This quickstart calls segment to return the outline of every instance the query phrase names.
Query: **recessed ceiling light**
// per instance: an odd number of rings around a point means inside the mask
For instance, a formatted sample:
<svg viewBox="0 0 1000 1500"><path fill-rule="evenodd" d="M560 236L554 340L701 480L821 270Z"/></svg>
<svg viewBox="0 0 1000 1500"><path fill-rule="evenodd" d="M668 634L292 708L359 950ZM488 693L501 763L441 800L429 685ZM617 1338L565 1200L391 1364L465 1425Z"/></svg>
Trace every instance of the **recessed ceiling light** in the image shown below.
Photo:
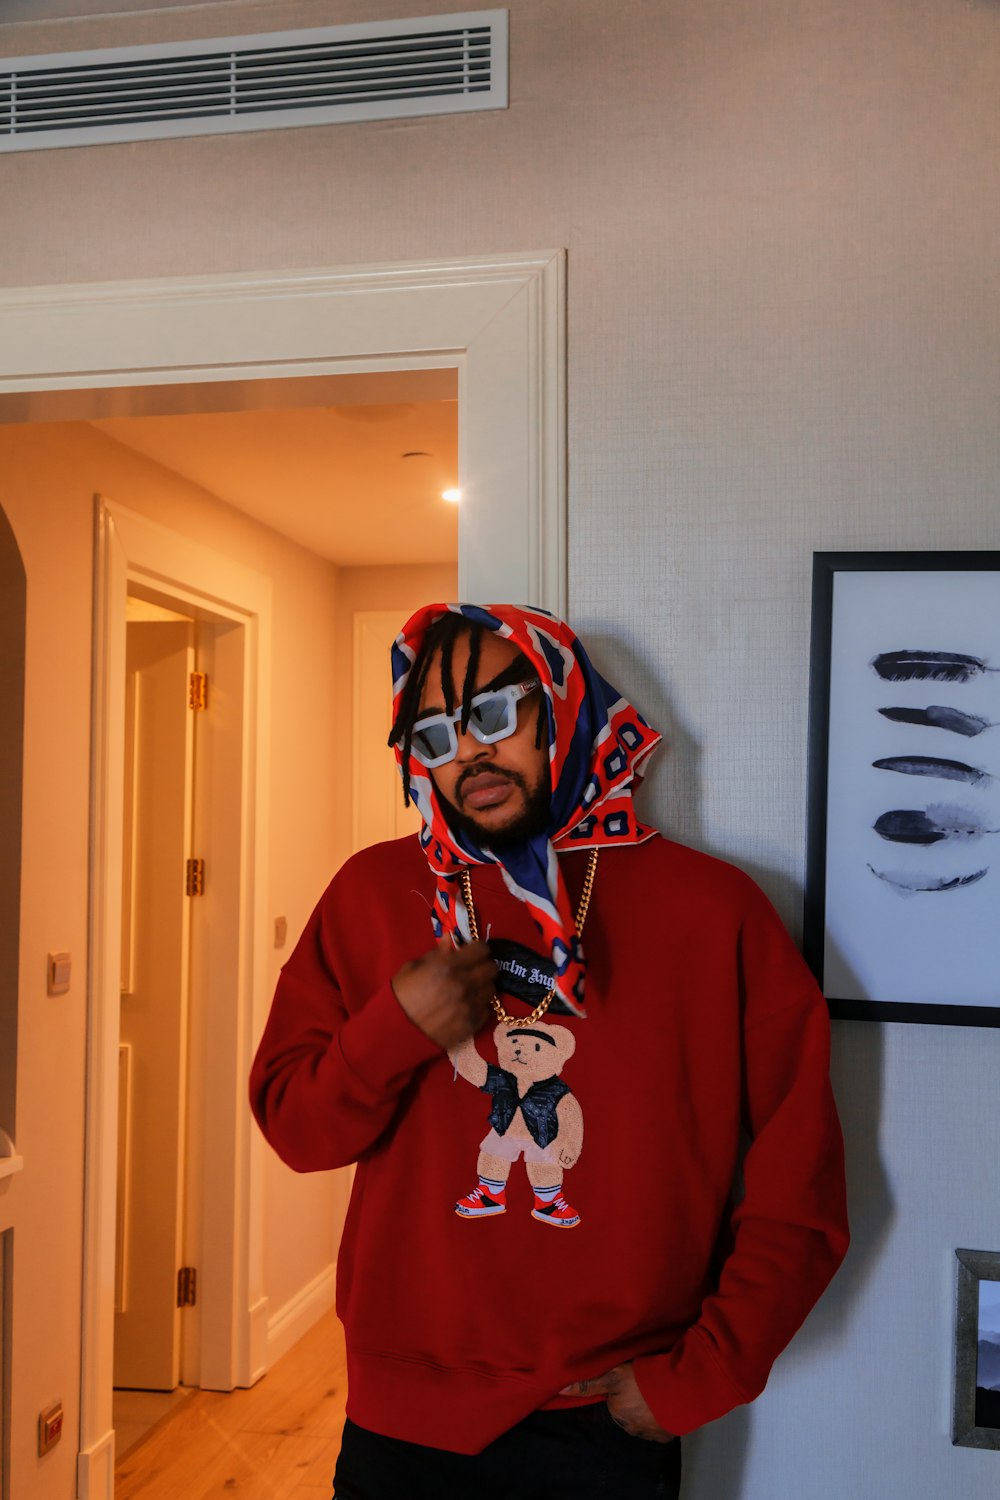
<svg viewBox="0 0 1000 1500"><path fill-rule="evenodd" d="M442 499L452 503L458 503L461 498L461 491L456 488L450 488L442 491Z"/></svg>

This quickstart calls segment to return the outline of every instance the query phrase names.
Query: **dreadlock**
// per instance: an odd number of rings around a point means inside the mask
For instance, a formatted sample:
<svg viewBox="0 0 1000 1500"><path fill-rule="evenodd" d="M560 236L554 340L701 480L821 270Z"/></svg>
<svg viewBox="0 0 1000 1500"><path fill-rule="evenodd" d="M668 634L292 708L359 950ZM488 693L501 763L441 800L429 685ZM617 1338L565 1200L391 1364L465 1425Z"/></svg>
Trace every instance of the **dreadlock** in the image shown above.
<svg viewBox="0 0 1000 1500"><path fill-rule="evenodd" d="M438 618L428 629L403 689L397 714L392 726L388 742L390 748L402 741L402 762L404 805L410 805L410 768L412 736L431 662L437 650L441 649L441 675L446 713L454 712L455 693L452 666L455 643L462 634L470 634L470 655L462 691L462 729L466 730L471 707L472 687L479 656L483 626L449 611Z"/></svg>
<svg viewBox="0 0 1000 1500"><path fill-rule="evenodd" d="M470 637L470 650L461 690L461 732L467 731L476 684L483 636L488 627L448 610L428 628L402 691L398 711L387 742L391 748L402 742L402 773L405 806L411 803L410 772L412 736L419 713L421 699L434 654L441 649L441 680L447 714L453 714L456 704L456 694L452 668L455 644L464 634ZM524 677L531 664L521 653L502 678L515 682ZM543 693L536 728L536 746L541 744L546 712L546 701Z"/></svg>

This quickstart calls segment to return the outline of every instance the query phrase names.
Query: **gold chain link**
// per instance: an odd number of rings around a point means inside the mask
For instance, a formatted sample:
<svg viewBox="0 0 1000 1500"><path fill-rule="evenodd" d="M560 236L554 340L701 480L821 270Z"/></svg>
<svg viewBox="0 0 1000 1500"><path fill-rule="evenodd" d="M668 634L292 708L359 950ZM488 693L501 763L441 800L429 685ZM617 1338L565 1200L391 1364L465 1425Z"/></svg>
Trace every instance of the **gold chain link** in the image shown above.
<svg viewBox="0 0 1000 1500"><path fill-rule="evenodd" d="M528 1017L517 1018L508 1014L495 993L491 998L491 1005L500 1022L511 1027L527 1027L536 1023L545 1013L556 996L557 991L554 986L544 996ZM577 935L581 935L585 924L593 889L600 849L594 846L590 856L575 921ZM470 870L464 869L460 872L464 900L469 920L470 933L473 941L479 941L478 923L472 894Z"/></svg>

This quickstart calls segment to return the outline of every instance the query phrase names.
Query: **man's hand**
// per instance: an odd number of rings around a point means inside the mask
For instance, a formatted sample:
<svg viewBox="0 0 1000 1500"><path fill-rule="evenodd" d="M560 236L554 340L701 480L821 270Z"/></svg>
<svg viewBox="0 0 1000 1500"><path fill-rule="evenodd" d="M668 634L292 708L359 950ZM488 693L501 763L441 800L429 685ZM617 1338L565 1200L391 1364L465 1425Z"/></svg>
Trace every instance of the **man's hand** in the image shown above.
<svg viewBox="0 0 1000 1500"><path fill-rule="evenodd" d="M564 1388L559 1394L566 1396L576 1395L585 1396L604 1394L613 1420L629 1435L656 1442L669 1443L676 1436L660 1427L640 1392L632 1364L626 1363L615 1367L596 1379L580 1381Z"/></svg>
<svg viewBox="0 0 1000 1500"><path fill-rule="evenodd" d="M410 1019L428 1036L445 1050L456 1047L479 1030L488 1016L497 970L485 942L473 942L456 949L448 938L441 938L436 947L418 959L404 964L391 981L396 998Z"/></svg>

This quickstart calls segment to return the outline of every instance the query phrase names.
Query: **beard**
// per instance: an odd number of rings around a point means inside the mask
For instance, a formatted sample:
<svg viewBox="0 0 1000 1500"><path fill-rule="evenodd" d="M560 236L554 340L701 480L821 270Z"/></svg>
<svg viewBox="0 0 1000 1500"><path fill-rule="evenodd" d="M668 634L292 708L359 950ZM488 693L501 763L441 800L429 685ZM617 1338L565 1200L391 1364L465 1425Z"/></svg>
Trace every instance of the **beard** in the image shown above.
<svg viewBox="0 0 1000 1500"><path fill-rule="evenodd" d="M447 820L452 828L465 835L475 845L495 851L500 851L523 845L531 839L547 832L551 818L551 777L547 763L543 775L534 787L530 787L525 777L516 771L490 769L492 774L501 775L522 789L525 797L523 809L513 820L498 828L486 829L478 821L444 798ZM456 795L461 795L462 781L456 788Z"/></svg>

